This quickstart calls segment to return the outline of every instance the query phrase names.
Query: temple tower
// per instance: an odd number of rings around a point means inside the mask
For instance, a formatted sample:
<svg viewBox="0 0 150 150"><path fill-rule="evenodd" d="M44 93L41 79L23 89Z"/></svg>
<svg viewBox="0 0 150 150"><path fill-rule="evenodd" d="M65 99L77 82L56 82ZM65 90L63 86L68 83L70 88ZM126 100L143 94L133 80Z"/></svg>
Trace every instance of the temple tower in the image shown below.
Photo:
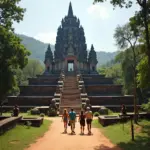
<svg viewBox="0 0 150 150"><path fill-rule="evenodd" d="M90 50L88 58L89 70L90 73L95 73L97 68L96 69L97 62L98 64L97 57L96 52L95 52L93 44L91 46L91 50Z"/></svg>
<svg viewBox="0 0 150 150"><path fill-rule="evenodd" d="M54 63L53 54L51 50L50 44L48 44L47 51L45 53L45 58L44 62L45 66L46 70L45 68L45 73L49 73L47 74L52 73L53 73L53 65Z"/></svg>
<svg viewBox="0 0 150 150"><path fill-rule="evenodd" d="M84 31L83 27L80 24L80 20L74 15L71 2L70 2L67 16L66 16L62 19L61 24L58 28L57 33L55 48L54 55L54 62L50 61L50 63L48 62L47 61L48 65L46 63L46 66L51 66L52 64L51 70L53 70L56 74L56 72L59 73L63 70L65 72L72 72L89 73L92 69L90 68L93 68L93 70L96 70L96 66L97 62L94 60L92 61L91 59L94 58L93 55L88 62L88 57L87 46ZM95 54L96 56L96 52L94 50Z"/></svg>

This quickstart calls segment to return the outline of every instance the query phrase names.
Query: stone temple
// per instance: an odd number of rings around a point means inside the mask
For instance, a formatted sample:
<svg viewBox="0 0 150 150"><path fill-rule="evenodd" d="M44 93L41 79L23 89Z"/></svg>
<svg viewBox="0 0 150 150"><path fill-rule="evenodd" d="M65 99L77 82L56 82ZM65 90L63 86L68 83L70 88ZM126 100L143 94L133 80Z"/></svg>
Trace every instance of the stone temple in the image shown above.
<svg viewBox="0 0 150 150"><path fill-rule="evenodd" d="M77 72L88 73L96 73L96 66L97 62L96 53L92 44L91 49L91 50L88 55L86 41L83 28L80 24L80 20L75 16L74 16L71 3L70 2L68 13L68 15L63 18L61 22L61 24L58 28L56 40L54 55L54 59L53 57L49 57L49 55L45 57L46 72L44 73L59 73L63 70L65 73L70 72L79 73Z"/></svg>
<svg viewBox="0 0 150 150"><path fill-rule="evenodd" d="M75 16L74 16L71 3L70 2L68 13L66 17L62 19L60 28L58 26L54 55L49 44L45 56L45 61L44 59L45 67L45 71L43 75L39 75L35 78L29 78L29 85L25 86L19 86L20 90L20 94L17 96L8 96L8 106L5 106L5 109L11 109L15 104L19 105L20 109L24 110L28 110L35 107L45 108L45 112L55 101L61 115L64 108L74 108L77 113L83 109L87 106L90 106L93 111L97 111L103 106L115 111L120 111L121 104L125 104L128 110L133 110L133 105L134 97L131 95L123 95L122 89L123 85L115 85L113 82L113 78L109 78L104 75L99 75L96 70L97 60L96 53L92 44L90 51L88 52L83 28L80 24L80 20Z"/></svg>

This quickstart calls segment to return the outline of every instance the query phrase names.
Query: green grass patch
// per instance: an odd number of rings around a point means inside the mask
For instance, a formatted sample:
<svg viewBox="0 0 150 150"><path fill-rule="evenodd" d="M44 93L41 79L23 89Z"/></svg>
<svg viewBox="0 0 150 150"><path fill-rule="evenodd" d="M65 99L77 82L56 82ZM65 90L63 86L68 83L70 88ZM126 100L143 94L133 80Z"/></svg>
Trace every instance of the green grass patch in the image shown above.
<svg viewBox="0 0 150 150"><path fill-rule="evenodd" d="M27 147L32 143L34 143L37 138L42 137L47 130L48 130L51 123L52 122L48 120L44 120L42 125L40 126L42 127L33 127L27 128L29 127L21 125L17 125L15 128L10 130L4 134L0 136L0 149L3 150L22 150Z"/></svg>
<svg viewBox="0 0 150 150"><path fill-rule="evenodd" d="M103 127L99 124L98 120L94 120L93 122L93 126L101 129L101 131L105 136L111 140L111 142L121 147L122 149L127 150L150 150L150 121L144 120L140 121L139 124L140 125L134 125L135 136L135 140L134 143L131 139L131 127L130 122L124 124L117 124L105 127Z"/></svg>

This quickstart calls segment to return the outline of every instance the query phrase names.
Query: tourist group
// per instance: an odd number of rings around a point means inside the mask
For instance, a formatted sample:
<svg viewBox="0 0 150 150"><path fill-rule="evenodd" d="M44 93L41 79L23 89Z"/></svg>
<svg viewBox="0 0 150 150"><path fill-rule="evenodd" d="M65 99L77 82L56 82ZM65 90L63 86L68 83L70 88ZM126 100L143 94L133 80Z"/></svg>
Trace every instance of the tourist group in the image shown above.
<svg viewBox="0 0 150 150"><path fill-rule="evenodd" d="M62 120L64 124L64 133L67 133L67 126L70 126L71 128L71 134L75 134L75 124L77 121L76 113L73 108L72 108L68 114L67 109L64 109L63 115L62 116ZM93 114L89 107L88 107L86 112L82 111L81 112L79 115L79 119L78 120L80 124L81 130L81 135L85 134L84 133L85 125L86 123L87 125L88 134L91 134L91 125L93 118Z"/></svg>

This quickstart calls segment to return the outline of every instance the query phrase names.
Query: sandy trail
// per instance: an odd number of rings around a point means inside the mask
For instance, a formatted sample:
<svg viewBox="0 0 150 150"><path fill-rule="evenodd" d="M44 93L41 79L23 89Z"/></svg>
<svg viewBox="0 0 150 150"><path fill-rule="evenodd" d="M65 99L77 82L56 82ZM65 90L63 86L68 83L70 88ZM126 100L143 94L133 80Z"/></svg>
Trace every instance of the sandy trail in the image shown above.
<svg viewBox="0 0 150 150"><path fill-rule="evenodd" d="M63 123L61 122L61 118L57 117L59 118L52 118L53 122L49 129L45 134L44 136L38 139L35 143L31 144L29 148L25 149L28 150L121 150L121 149L115 146L101 133L99 129L95 128L92 128L92 131L93 135L87 135L87 130L85 130L85 135L80 135L80 126L78 122L76 124L76 135L70 135L70 128L68 128L68 134L62 134L63 130Z"/></svg>

